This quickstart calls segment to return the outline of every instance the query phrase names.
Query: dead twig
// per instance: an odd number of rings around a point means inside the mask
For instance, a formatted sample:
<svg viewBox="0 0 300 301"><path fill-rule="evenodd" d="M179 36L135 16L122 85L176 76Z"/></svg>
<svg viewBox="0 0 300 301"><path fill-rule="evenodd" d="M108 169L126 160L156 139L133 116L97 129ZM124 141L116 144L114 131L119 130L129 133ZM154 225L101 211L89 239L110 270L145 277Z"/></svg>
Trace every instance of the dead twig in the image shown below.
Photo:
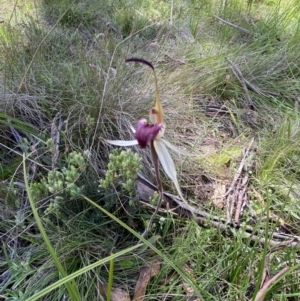
<svg viewBox="0 0 300 301"><path fill-rule="evenodd" d="M159 258L155 258L150 264L151 265L141 268L139 278L136 285L133 298L132 301L143 301L146 295L146 290L150 280L155 276L157 275L160 270L161 266L161 261Z"/></svg>
<svg viewBox="0 0 300 301"><path fill-rule="evenodd" d="M168 213L176 214L187 217L192 217L196 216L196 220L199 225L204 227L211 226L221 230L225 233L239 232L243 230L242 235L246 238L251 238L252 241L257 242L263 245L267 243L273 248L280 248L284 246L295 248L300 248L300 237L283 233L273 232L269 233L268 237L265 238L265 229L257 229L245 224L235 223L228 223L226 219L215 216L195 208L181 201L180 198L170 193L164 192L164 201L163 205L169 208ZM158 191L156 187L142 175L138 174L137 184L139 198L144 202L149 203L149 197L153 195L154 191Z"/></svg>
<svg viewBox="0 0 300 301"><path fill-rule="evenodd" d="M241 85L244 91L249 105L253 106L253 102L249 92L247 86L245 79L241 71L237 65L230 60L231 59L226 58L226 59L230 65L233 73Z"/></svg>
<svg viewBox="0 0 300 301"><path fill-rule="evenodd" d="M228 25L245 33L250 35L254 35L254 33L244 28L234 24L230 22L223 19L216 15L214 15L214 17L224 24Z"/></svg>
<svg viewBox="0 0 300 301"><path fill-rule="evenodd" d="M182 61L183 60L176 59L172 57L168 54L165 54L164 57L172 61L174 61L174 62L179 64L180 65L186 65L186 62Z"/></svg>
<svg viewBox="0 0 300 301"><path fill-rule="evenodd" d="M230 186L224 196L223 197L225 205L226 203L227 209L227 221L230 222L231 222L231 218L233 210L234 203L232 197L230 196L234 190L235 186L236 188L237 183L241 177L242 172L245 167L249 154L251 150L252 145L254 142L254 138L252 138L248 147L244 154L243 158L241 161L240 165L236 174Z"/></svg>
<svg viewBox="0 0 300 301"><path fill-rule="evenodd" d="M268 280L264 279L265 280L264 283L261 288L258 292L254 300L255 301L262 301L266 294L270 286L274 285L277 280L282 276L287 273L290 269L290 267L286 267L284 268L274 276L270 279L268 279L268 274L267 277Z"/></svg>
<svg viewBox="0 0 300 301"><path fill-rule="evenodd" d="M158 210L159 206L155 208L156 214L159 211L163 213L174 214L179 216L188 218L195 217L196 222L201 226L205 227L212 226L221 230L225 234L231 234L234 232L241 232L241 235L245 238L250 238L252 242L257 242L262 245L268 243L272 250L277 250L284 247L296 248L300 248L300 236L298 236L276 232L270 232L266 238L265 235L265 229L261 228L254 228L249 225L234 222L228 223L226 219L212 215L204 211L195 208L186 203L182 202L178 196L165 192L163 194L164 201L163 206L169 209L165 211ZM143 175L139 173L136 181L137 183L137 192L141 201L149 205L149 199L157 189L157 187L147 179ZM97 169L98 173L104 176L106 171L101 169Z"/></svg>
<svg viewBox="0 0 300 301"><path fill-rule="evenodd" d="M241 174L244 167L246 163L247 158L251 149L252 145L254 141L254 138L252 138L246 151L245 152L244 156L241 162L237 172L229 188L224 196L224 198L228 196L233 190L236 183L240 177Z"/></svg>
<svg viewBox="0 0 300 301"><path fill-rule="evenodd" d="M266 91L264 92L257 87L246 79L247 78L243 78L243 79L249 90L250 90L257 93L258 94L267 98L269 98L273 96L278 96L281 94L274 92L270 91Z"/></svg>
<svg viewBox="0 0 300 301"><path fill-rule="evenodd" d="M279 94L271 91L264 91L264 92L257 87L245 78L237 65L227 58L226 59L230 65L233 72L235 76L242 86L242 87L246 94L247 99L251 105L252 103L252 99L250 95L248 90L250 90L258 94L267 98L269 98L273 96L279 96Z"/></svg>
<svg viewBox="0 0 300 301"><path fill-rule="evenodd" d="M243 206L245 203L247 197L246 192L248 186L247 186L249 178L249 176L250 175L246 174L241 182L241 188L243 189L239 189L236 208L235 212L235 216L234 220L237 224L239 221L239 219Z"/></svg>

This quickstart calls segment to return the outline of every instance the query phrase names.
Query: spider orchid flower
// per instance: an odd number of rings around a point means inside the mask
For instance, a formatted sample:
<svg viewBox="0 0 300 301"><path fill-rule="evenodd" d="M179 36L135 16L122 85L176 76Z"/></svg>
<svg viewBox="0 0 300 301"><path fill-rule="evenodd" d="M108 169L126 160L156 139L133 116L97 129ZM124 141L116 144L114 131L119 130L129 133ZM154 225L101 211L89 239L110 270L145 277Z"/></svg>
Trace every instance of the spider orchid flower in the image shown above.
<svg viewBox="0 0 300 301"><path fill-rule="evenodd" d="M129 146L138 145L143 148L150 144L151 153L158 181L158 190L162 191L159 175L158 162L158 158L165 172L175 185L176 189L182 200L184 200L177 178L177 174L174 162L170 154L167 149L167 147L176 152L185 155L192 155L189 153L181 150L163 138L165 133L166 125L163 119L163 110L160 99L156 74L152 64L144 59L138 58L130 58L125 61L128 62L134 62L146 64L148 66L152 69L154 75L155 85L155 92L156 96L155 101L155 106L150 111L149 115L150 123L144 118L140 119L137 123L137 129L131 128L134 133L135 140L128 141L120 140L105 140L107 143L118 146Z"/></svg>

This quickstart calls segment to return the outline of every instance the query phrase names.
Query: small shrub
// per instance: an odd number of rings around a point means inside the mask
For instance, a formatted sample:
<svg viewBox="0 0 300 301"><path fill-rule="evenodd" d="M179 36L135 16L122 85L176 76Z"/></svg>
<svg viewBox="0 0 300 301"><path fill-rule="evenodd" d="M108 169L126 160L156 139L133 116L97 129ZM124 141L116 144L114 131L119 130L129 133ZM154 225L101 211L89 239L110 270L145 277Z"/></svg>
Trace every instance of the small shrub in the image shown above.
<svg viewBox="0 0 300 301"><path fill-rule="evenodd" d="M105 206L110 209L118 206L118 198L115 197L117 192L119 195L119 199L121 199L123 204L128 202L123 202L124 198L128 200L129 207L133 207L138 203L135 201L136 189L135 181L138 173L141 169L141 159L138 154L134 153L130 150L125 151L120 149L115 149L109 156L109 161L105 178L100 180L100 188L103 188L106 192L106 199Z"/></svg>
<svg viewBox="0 0 300 301"><path fill-rule="evenodd" d="M75 151L71 151L67 156L66 160L66 164L62 168L53 170L48 172L47 177L42 178L40 182L36 183L36 182L31 185L32 194L36 199L42 196L51 195L50 202L45 211L45 213L60 213L60 209L64 204L66 200L73 200L77 198L82 192L84 185L80 184L79 180L81 176L86 170L87 164L85 159L83 155Z"/></svg>

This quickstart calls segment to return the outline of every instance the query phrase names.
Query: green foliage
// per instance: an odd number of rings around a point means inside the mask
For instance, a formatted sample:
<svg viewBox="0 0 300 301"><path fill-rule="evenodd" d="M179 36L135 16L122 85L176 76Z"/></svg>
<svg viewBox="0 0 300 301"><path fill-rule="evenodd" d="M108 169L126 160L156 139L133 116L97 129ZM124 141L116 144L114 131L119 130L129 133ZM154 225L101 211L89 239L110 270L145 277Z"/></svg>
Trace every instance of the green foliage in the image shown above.
<svg viewBox="0 0 300 301"><path fill-rule="evenodd" d="M105 178L100 180L100 187L106 189L115 187L121 183L121 189L130 195L133 195L135 188L134 180L136 180L138 172L140 171L141 167L140 163L141 159L138 154L134 153L129 149L125 151L120 149L114 149L109 156L109 162L107 167L107 171L105 175Z"/></svg>
<svg viewBox="0 0 300 301"><path fill-rule="evenodd" d="M58 214L63 206L64 207L66 201L73 200L77 198L81 195L85 185L80 184L80 177L86 170L87 165L86 160L82 154L75 151L71 151L66 157L66 161L64 166L58 170L49 171L47 177L44 178L39 182L32 183L30 187L33 197L37 199L42 196L44 197L48 195L51 196L49 201L50 203L46 209L45 213L53 213Z"/></svg>
<svg viewBox="0 0 300 301"><path fill-rule="evenodd" d="M271 209L286 220L289 220L293 222L300 217L300 209L298 205L300 187L299 176L298 159L300 155L299 143L300 135L298 118L294 119L291 115L290 118L286 120L282 120L282 123L277 125L276 133L272 133L272 140L269 135L266 135L265 140L261 141L262 145L261 147L263 151L257 173L257 180L260 186L260 190L263 197L272 199L271 205ZM260 210L264 210L264 208L260 208Z"/></svg>
<svg viewBox="0 0 300 301"><path fill-rule="evenodd" d="M156 205L158 204L159 199L159 195L157 191L155 191L151 197L149 199L149 203L155 206Z"/></svg>
<svg viewBox="0 0 300 301"><path fill-rule="evenodd" d="M60 25L68 27L76 27L80 25L93 27L97 24L97 11L101 11L104 6L100 1L74 1L70 0L64 1L53 1L43 0L43 6L47 14L48 18L55 20L60 16L64 14L60 21Z"/></svg>
<svg viewBox="0 0 300 301"><path fill-rule="evenodd" d="M127 203L123 198L129 200L129 206L134 208L137 204L135 201L136 191L136 187L135 182L138 173L141 169L141 159L139 155L132 152L129 148L128 150L114 149L109 156L109 162L107 166L107 170L104 179L100 179L100 188L106 189L106 202L105 207L110 209L118 207L118 202L115 193L117 192L122 200L123 204Z"/></svg>
<svg viewBox="0 0 300 301"><path fill-rule="evenodd" d="M148 22L147 18L141 16L137 14L134 10L134 9L129 6L124 6L126 7L123 7L118 10L118 14L116 16L116 22L121 31L123 37L127 37L131 35L140 30L146 26Z"/></svg>

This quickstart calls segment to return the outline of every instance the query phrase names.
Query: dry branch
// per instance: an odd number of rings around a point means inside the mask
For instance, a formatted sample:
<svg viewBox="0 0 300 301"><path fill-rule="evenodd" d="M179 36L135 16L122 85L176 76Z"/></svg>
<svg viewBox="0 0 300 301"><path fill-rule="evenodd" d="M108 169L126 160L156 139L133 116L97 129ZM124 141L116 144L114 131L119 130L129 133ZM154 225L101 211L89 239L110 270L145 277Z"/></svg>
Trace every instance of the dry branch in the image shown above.
<svg viewBox="0 0 300 301"><path fill-rule="evenodd" d="M249 92L247 86L245 79L241 71L237 65L230 60L231 59L226 58L231 67L232 71L237 79L240 83L244 91L249 105L253 106L253 102Z"/></svg>
<svg viewBox="0 0 300 301"><path fill-rule="evenodd" d="M246 97L249 103L252 104L252 99L250 95L248 90L250 90L258 94L267 98L269 98L273 96L279 96L279 94L271 91L266 91L264 92L257 87L246 79L243 75L241 71L237 65L227 58L226 59L230 65L233 73L242 86L243 90L245 91Z"/></svg>
<svg viewBox="0 0 300 301"><path fill-rule="evenodd" d="M248 147L241 162L237 172L228 190L224 196L224 198L228 196L233 190L238 180L239 179L243 169L246 163L247 158L251 149L252 145L254 141L254 138L252 138Z"/></svg>
<svg viewBox="0 0 300 301"><path fill-rule="evenodd" d="M269 232L267 237L265 237L265 229L261 228L254 228L251 226L244 223L238 223L232 222L228 223L226 219L212 215L204 211L195 208L181 201L178 196L165 192L164 191L163 196L164 201L162 207L168 209L164 211L169 214L175 214L187 218L194 218L199 225L205 227L213 226L215 228L222 230L224 234L232 235L235 232L240 232L244 238L249 238L253 241L263 245L266 243L275 250L284 246L287 247L300 248L300 236L297 236L284 233L274 232ZM149 200L157 190L156 186L147 179L142 174L138 174L138 177L136 181L138 196L142 203L149 204ZM99 174L104 176L106 172L105 170L98 170ZM164 213L163 209L158 211Z"/></svg>
<svg viewBox="0 0 300 301"><path fill-rule="evenodd" d="M230 22L223 19L216 15L214 15L214 17L224 24L228 25L245 33L251 35L255 35L252 32L244 28L234 24Z"/></svg>
<svg viewBox="0 0 300 301"><path fill-rule="evenodd" d="M235 222L239 222L238 221L244 200L245 202L246 190L247 186L249 177L249 171L247 167L247 161L250 154L251 148L255 138L252 138L249 145L247 149L244 153L243 159L241 161L240 165L230 186L225 194L223 198L226 205L227 211L227 222L231 222L232 217L234 209L234 200L237 199L238 201L236 207ZM243 170L247 173L245 174L244 178L241 177Z"/></svg>
<svg viewBox="0 0 300 301"><path fill-rule="evenodd" d="M246 224L236 223L234 222L228 223L226 219L214 216L204 211L199 210L181 201L180 198L169 193L164 192L164 202L162 205L166 208L168 208L167 212L170 214L177 214L182 217L192 218L192 217L196 216L196 220L199 225L205 227L212 226L223 231L228 234L232 234L234 232L239 232L243 231L242 234L245 238L250 238L252 241L257 242L263 245L267 242L272 248L279 248L283 246L290 247L300 248L300 236L296 236L283 233L274 232L270 232L266 238L265 235L265 229L261 228L254 228ZM139 174L137 181L138 195L142 202L148 203L150 198L156 190L156 186L146 179L143 175Z"/></svg>
<svg viewBox="0 0 300 301"><path fill-rule="evenodd" d="M290 270L290 267L286 267L284 268L274 276L266 281L258 292L254 300L255 301L262 301L268 290L270 286L274 284L277 280L279 278L285 274Z"/></svg>

